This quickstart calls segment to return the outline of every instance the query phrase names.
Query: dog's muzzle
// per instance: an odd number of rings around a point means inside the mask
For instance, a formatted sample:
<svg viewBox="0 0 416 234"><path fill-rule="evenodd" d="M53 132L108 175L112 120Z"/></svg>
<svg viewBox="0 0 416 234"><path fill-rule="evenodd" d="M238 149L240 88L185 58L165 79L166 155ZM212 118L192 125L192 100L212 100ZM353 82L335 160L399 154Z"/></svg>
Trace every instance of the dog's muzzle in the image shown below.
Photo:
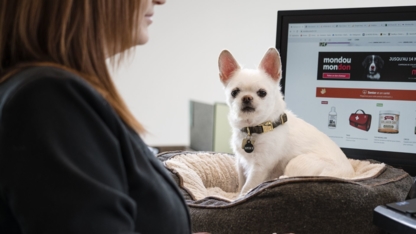
<svg viewBox="0 0 416 234"><path fill-rule="evenodd" d="M246 96L242 97L242 106L241 111L244 112L254 112L255 110L255 109L252 105L253 97L249 95L244 95Z"/></svg>
<svg viewBox="0 0 416 234"><path fill-rule="evenodd" d="M241 109L242 112L254 112L255 110L255 108L250 104L246 105L243 105Z"/></svg>

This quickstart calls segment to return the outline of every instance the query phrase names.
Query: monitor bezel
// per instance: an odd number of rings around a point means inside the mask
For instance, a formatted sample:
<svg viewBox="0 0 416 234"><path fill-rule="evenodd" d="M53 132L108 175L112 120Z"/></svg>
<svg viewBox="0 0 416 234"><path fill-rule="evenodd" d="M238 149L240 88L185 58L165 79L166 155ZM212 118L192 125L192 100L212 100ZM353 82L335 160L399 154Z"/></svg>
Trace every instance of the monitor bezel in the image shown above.
<svg viewBox="0 0 416 234"><path fill-rule="evenodd" d="M396 7L382 7L360 8L332 9L300 10L283 10L277 12L276 48L279 52L281 56L282 66L282 76L281 83L283 95L285 92L286 75L285 72L287 51L288 35L288 27L289 23L310 23L349 22L363 22L386 21L397 21L416 20L416 6L400 6ZM340 147L349 158L362 160L367 159L371 159L386 163L392 166L403 169L413 176L416 176L416 154L385 151L380 151Z"/></svg>

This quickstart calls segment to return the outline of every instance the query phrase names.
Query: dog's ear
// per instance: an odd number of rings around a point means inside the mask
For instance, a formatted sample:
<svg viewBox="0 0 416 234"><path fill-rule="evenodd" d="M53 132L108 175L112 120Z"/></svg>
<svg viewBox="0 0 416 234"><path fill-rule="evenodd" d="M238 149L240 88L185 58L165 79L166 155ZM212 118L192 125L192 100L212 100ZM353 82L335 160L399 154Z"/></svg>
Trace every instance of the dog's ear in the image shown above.
<svg viewBox="0 0 416 234"><path fill-rule="evenodd" d="M259 68L266 72L269 75L276 81L278 81L281 77L281 61L279 53L275 48L270 48L266 53L263 58L259 66Z"/></svg>
<svg viewBox="0 0 416 234"><path fill-rule="evenodd" d="M377 56L378 61L379 63L380 69L383 68L384 64L384 60L379 56Z"/></svg>
<svg viewBox="0 0 416 234"><path fill-rule="evenodd" d="M371 56L367 56L362 63L362 66L365 68L367 68L369 64L369 60L371 59Z"/></svg>
<svg viewBox="0 0 416 234"><path fill-rule="evenodd" d="M226 84L229 80L234 72L239 69L240 69L240 67L232 55L228 50L223 50L220 54L219 58L218 63L220 74L220 78L223 84Z"/></svg>

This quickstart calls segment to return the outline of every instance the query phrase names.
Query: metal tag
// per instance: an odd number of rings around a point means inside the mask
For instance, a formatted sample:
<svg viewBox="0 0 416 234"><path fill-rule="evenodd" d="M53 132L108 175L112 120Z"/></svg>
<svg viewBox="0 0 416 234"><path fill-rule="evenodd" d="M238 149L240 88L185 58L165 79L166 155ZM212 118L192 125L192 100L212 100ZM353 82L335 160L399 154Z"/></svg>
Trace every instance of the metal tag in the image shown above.
<svg viewBox="0 0 416 234"><path fill-rule="evenodd" d="M253 141L253 145L250 139L244 139L246 140L243 140L244 148L243 146L244 151L248 153L252 153L254 150L254 145L253 147L254 142ZM244 145L244 141L247 142Z"/></svg>
<svg viewBox="0 0 416 234"><path fill-rule="evenodd" d="M250 138L246 138L244 139L243 139L241 148L244 149L244 148L248 141L250 141L250 143L254 145L255 141Z"/></svg>

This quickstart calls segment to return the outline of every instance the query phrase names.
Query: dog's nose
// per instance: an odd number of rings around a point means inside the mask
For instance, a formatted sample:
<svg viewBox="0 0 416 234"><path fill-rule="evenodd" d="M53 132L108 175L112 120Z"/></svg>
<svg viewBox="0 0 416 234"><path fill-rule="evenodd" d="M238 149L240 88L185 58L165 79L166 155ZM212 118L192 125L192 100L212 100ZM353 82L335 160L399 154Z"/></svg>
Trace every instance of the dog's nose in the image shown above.
<svg viewBox="0 0 416 234"><path fill-rule="evenodd" d="M249 104L253 99L253 97L249 95L247 95L243 97L242 100L244 104Z"/></svg>

